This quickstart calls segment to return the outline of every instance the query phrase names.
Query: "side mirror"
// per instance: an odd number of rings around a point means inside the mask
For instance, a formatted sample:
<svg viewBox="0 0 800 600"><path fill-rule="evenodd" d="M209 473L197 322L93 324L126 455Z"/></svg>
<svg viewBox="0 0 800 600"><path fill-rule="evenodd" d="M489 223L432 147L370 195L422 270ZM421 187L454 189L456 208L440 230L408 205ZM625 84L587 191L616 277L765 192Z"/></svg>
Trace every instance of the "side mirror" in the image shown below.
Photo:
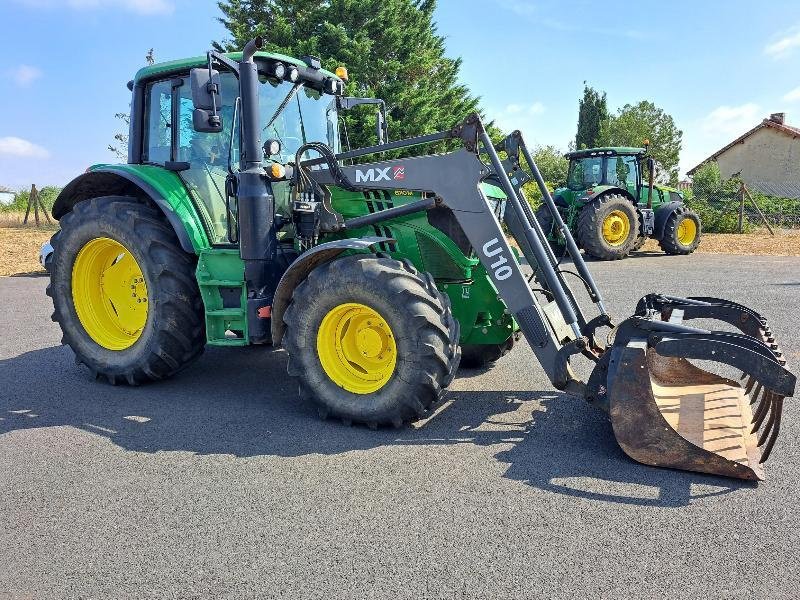
<svg viewBox="0 0 800 600"><path fill-rule="evenodd" d="M193 127L195 131L206 133L220 133L223 129L222 118L217 112L220 105L220 75L218 71L206 68L195 68L190 70L190 78L193 107Z"/></svg>

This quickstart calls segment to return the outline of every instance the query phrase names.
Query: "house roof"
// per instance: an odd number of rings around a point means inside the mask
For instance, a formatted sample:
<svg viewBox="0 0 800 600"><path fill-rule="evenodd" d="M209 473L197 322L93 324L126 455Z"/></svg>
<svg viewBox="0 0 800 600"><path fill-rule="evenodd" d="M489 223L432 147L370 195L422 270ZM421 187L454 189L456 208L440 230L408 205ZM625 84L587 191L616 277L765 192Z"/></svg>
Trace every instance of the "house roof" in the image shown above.
<svg viewBox="0 0 800 600"><path fill-rule="evenodd" d="M691 169L687 171L687 175L692 175L698 169L705 164L715 159L722 154L735 145L743 142L747 138L763 128L771 128L776 130L781 133L788 135L794 138L800 137L800 128L795 127L780 123L769 118L765 118L761 123L734 140L710 156Z"/></svg>

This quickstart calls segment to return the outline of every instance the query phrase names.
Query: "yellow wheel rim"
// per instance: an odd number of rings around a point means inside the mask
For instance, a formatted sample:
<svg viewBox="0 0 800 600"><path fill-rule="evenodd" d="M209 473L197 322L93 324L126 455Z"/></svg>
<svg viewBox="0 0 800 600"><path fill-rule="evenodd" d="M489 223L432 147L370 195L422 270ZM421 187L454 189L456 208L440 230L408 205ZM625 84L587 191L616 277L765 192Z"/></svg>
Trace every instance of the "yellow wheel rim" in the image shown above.
<svg viewBox="0 0 800 600"><path fill-rule="evenodd" d="M623 244L627 239L631 230L631 225L627 214L620 210L614 210L605 217L602 226L602 234L605 241L612 246L618 246Z"/></svg>
<svg viewBox="0 0 800 600"><path fill-rule="evenodd" d="M697 234L697 226L693 219L685 217L678 226L676 235L679 243L686 246L690 245L695 241Z"/></svg>
<svg viewBox="0 0 800 600"><path fill-rule="evenodd" d="M148 293L142 270L130 251L122 244L112 239L103 237L92 239L83 246L76 257L72 271L72 296L77 315L85 331L98 345L111 350L123 350L132 346L139 338L147 320L148 310Z"/></svg>
<svg viewBox="0 0 800 600"><path fill-rule="evenodd" d="M396 342L389 324L377 311L365 305L357 303L344 303L333 308L323 319L317 335L317 352L323 368L332 381L347 391L359 394L367 394L377 391L389 381L395 369L397 353Z"/></svg>

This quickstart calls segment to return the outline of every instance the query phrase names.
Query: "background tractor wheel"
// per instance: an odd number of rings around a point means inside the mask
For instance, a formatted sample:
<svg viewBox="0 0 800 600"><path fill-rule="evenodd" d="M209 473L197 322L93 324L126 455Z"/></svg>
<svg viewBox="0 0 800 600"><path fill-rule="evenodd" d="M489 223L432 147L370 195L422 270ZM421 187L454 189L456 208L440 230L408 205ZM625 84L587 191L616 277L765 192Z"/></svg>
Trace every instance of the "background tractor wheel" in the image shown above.
<svg viewBox="0 0 800 600"><path fill-rule="evenodd" d="M409 262L371 255L355 255L334 260L315 269L295 290L284 318L287 327L284 342L289 358L288 373L299 379L300 395L318 404L320 416L341 418L345 423L358 422L374 427L389 424L397 426L423 417L443 395L454 376L460 360L458 321L452 316L448 297L438 291L430 274L418 272Z"/></svg>
<svg viewBox="0 0 800 600"><path fill-rule="evenodd" d="M579 243L590 256L603 260L615 260L623 258L629 254L635 242L639 228L639 222L638 215L634 206L629 199L619 194L609 194L596 199L582 208L578 216L576 236Z"/></svg>
<svg viewBox="0 0 800 600"><path fill-rule="evenodd" d="M643 247L649 237L645 235L638 235L635 239L633 244L631 248L631 252L638 251Z"/></svg>
<svg viewBox="0 0 800 600"><path fill-rule="evenodd" d="M684 206L677 208L667 220L663 237L660 241L660 247L665 253L673 255L682 255L691 254L699 246L701 235L701 223L699 217L695 212Z"/></svg>
<svg viewBox="0 0 800 600"><path fill-rule="evenodd" d="M549 237L552 235L553 223L553 217L546 205L542 205L535 211L535 217L544 231L545 235ZM548 240L551 247L556 257L559 258L565 254L565 244L556 237L552 240Z"/></svg>
<svg viewBox="0 0 800 600"><path fill-rule="evenodd" d="M513 334L507 341L501 344L465 345L461 347L462 354L461 363L461 367L469 369L478 369L490 367L498 360L504 356L512 349L515 342L515 337Z"/></svg>
<svg viewBox="0 0 800 600"><path fill-rule="evenodd" d="M51 280L46 293L53 298L54 310L52 319L60 324L63 334L62 343L69 345L76 354L76 362L85 364L95 376L103 376L111 383L126 382L133 385L170 376L201 354L205 341L204 311L194 272L195 258L183 251L175 234L157 210L126 197L102 197L81 202L61 220L61 233L53 238L54 251L49 265Z"/></svg>

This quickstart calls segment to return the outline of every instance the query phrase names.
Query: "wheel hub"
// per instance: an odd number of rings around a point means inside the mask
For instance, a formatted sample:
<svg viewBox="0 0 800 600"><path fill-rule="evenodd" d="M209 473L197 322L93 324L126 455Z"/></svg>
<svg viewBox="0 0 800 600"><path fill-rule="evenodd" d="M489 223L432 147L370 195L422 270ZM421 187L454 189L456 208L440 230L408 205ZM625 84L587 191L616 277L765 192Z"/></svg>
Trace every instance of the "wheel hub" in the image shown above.
<svg viewBox="0 0 800 600"><path fill-rule="evenodd" d="M118 241L108 238L95 238L86 243L76 256L72 272L72 292L75 311L85 331L98 345L111 350L124 350L133 345L139 338L147 320L148 310L148 291L142 270L130 251Z"/></svg>
<svg viewBox="0 0 800 600"><path fill-rule="evenodd" d="M686 246L690 246L695 240L697 233L697 228L695 222L690 218L683 218L678 227L676 236L679 243Z"/></svg>
<svg viewBox="0 0 800 600"><path fill-rule="evenodd" d="M389 324L377 311L363 304L355 303L345 303L332 308L321 322L317 337L317 352L323 368L332 381L347 391L360 394L367 394L378 390L388 382L395 369L397 352L396 343Z"/></svg>
<svg viewBox="0 0 800 600"><path fill-rule="evenodd" d="M629 218L622 210L614 210L605 217L602 226L602 232L604 240L612 246L618 246L624 243L627 239L629 235L631 227Z"/></svg>

